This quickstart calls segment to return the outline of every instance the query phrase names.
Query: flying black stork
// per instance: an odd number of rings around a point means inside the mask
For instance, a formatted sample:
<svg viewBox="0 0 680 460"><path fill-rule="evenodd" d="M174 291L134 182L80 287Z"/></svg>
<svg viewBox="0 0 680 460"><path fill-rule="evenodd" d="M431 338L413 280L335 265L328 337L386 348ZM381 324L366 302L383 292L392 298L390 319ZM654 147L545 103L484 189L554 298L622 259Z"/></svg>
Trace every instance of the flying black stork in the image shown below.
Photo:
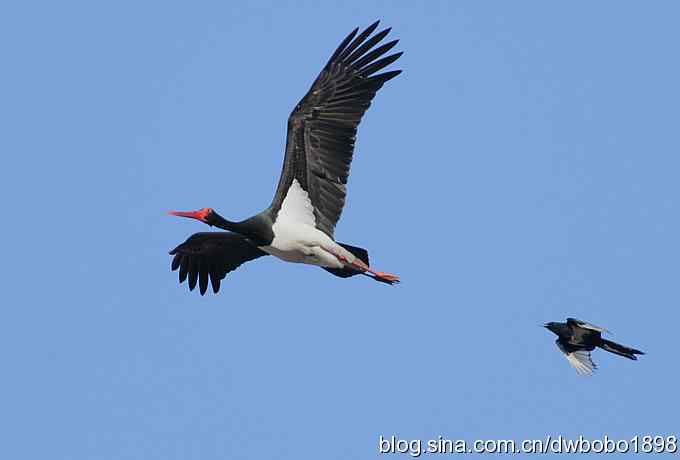
<svg viewBox="0 0 680 460"><path fill-rule="evenodd" d="M174 256L171 267L173 271L179 269L180 284L188 278L189 289L193 290L198 282L201 295L205 294L210 279L214 293L218 292L225 275L245 262L270 254L288 262L308 264L318 266L335 275L344 278L362 274L389 285L399 282L398 276L371 269L366 249L339 243L334 240L334 229L343 209L358 125L378 90L388 81L400 74L401 70L378 72L398 59L402 52L382 57L398 43L396 39L376 47L390 32L390 27L371 36L379 24L379 20L360 33L357 27L342 41L312 85L309 91L295 107L288 120L287 141L283 168L274 198L270 206L259 214L239 222L229 221L210 208L189 212L172 211L171 215L192 218L227 231L196 233L169 253Z"/></svg>

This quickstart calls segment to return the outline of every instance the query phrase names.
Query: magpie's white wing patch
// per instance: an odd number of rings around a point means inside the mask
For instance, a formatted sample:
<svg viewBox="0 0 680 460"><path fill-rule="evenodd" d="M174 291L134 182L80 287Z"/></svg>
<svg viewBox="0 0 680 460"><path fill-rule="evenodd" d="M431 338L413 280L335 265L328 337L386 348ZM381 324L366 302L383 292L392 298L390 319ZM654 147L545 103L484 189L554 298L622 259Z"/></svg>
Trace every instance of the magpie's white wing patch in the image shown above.
<svg viewBox="0 0 680 460"><path fill-rule="evenodd" d="M567 322L574 322L580 327L602 333L612 333L609 330L580 320L573 318L568 318Z"/></svg>
<svg viewBox="0 0 680 460"><path fill-rule="evenodd" d="M563 353L571 366L575 369L578 374L587 376L592 375L594 371L597 367L595 363L592 361L590 352L582 350L579 350L571 352L567 351L563 345L558 341L555 342L562 353Z"/></svg>

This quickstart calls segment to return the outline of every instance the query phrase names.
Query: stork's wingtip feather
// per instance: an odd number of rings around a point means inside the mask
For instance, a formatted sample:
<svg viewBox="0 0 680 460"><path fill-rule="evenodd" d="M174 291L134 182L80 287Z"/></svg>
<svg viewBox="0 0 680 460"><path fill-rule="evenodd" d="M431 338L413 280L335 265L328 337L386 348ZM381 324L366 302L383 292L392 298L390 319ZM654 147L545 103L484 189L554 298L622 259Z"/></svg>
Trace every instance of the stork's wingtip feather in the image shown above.
<svg viewBox="0 0 680 460"><path fill-rule="evenodd" d="M390 71L374 76L370 77L370 79L380 79L382 84L396 77L402 73L402 70L393 70L395 71Z"/></svg>

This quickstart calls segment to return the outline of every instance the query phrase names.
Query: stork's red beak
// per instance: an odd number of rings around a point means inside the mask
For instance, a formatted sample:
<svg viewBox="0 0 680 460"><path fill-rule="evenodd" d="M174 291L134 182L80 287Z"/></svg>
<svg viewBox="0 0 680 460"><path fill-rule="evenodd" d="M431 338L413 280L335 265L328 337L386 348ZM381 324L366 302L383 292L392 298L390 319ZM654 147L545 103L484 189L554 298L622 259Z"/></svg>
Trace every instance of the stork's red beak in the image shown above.
<svg viewBox="0 0 680 460"><path fill-rule="evenodd" d="M181 217L192 218L200 221L205 222L208 215L213 212L211 208L204 208L197 211L190 211L186 212L182 211L171 211L167 213L170 215Z"/></svg>

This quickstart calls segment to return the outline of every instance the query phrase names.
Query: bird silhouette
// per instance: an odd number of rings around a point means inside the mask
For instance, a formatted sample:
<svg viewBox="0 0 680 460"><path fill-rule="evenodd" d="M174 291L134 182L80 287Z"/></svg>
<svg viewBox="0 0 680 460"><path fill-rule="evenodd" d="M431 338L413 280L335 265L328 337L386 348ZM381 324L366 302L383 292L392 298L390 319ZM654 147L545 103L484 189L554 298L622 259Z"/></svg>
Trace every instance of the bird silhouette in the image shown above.
<svg viewBox="0 0 680 460"><path fill-rule="evenodd" d="M605 329L574 318L567 318L566 323L552 322L543 325L559 337L555 342L570 364L581 375L592 375L597 366L592 360L590 352L597 347L632 360L637 360L637 355L644 355L642 351L624 346L602 338L602 332L610 332Z"/></svg>
<svg viewBox="0 0 680 460"><path fill-rule="evenodd" d="M401 57L402 52L385 55L398 43L397 39L378 45L391 32L390 27L374 34L379 24L378 20L360 33L357 27L341 42L307 93L294 108L288 119L287 139L282 171L273 201L265 210L243 221L229 221L209 207L194 211L172 211L172 215L194 219L227 232L198 232L169 253L174 256L171 268L179 271L180 284L188 277L189 290L193 290L198 282L200 294L206 294L209 278L215 293L219 291L221 279L244 263L269 254L287 262L319 266L337 277L346 278L360 274L389 285L400 282L399 276L373 269L369 263L368 250L335 241L334 231L345 204L350 167L354 152L358 126L377 93L386 83L400 74L401 70L381 71ZM272 84L276 83L278 72L272 72Z"/></svg>

